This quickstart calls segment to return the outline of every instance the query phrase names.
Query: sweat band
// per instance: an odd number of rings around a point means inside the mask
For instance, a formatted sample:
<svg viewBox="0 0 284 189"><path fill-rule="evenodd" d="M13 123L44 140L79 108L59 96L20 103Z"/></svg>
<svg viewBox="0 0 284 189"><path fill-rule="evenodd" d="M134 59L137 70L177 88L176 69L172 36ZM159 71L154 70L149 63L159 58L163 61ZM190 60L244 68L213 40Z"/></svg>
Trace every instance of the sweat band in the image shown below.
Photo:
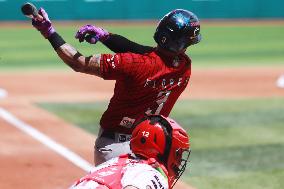
<svg viewBox="0 0 284 189"><path fill-rule="evenodd" d="M55 50L56 50L61 46L66 43L62 37L56 32L52 34L48 37L48 39L54 49Z"/></svg>

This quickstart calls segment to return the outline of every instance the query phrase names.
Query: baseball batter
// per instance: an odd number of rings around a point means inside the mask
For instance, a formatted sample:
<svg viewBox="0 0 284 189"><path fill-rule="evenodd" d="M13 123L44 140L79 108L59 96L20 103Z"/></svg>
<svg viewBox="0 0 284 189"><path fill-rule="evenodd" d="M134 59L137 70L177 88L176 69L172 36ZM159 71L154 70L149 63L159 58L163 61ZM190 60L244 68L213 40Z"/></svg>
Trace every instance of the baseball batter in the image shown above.
<svg viewBox="0 0 284 189"><path fill-rule="evenodd" d="M130 145L134 155L127 154L119 156L99 165L87 175L78 180L70 189L155 189L165 189L172 188L184 171L190 154L189 146L189 138L186 132L172 119L157 115L153 115L146 118L134 128L132 137L130 141ZM154 138L159 137L158 141Z"/></svg>
<svg viewBox="0 0 284 189"><path fill-rule="evenodd" d="M100 122L101 129L95 145L95 163L99 164L119 155L130 151L128 141L130 139L134 124L137 120L145 115L158 114L168 116L178 98L189 83L191 72L191 60L185 53L188 46L199 43L201 39L199 20L193 13L182 9L173 10L162 18L159 23L155 33L154 38L157 43L157 47L148 47L139 45L129 41L117 35L111 34L101 28L90 25L83 26L76 34L76 38L81 42L85 40L90 43L102 42L110 48L121 52L114 54L99 54L85 57L63 39L55 30L50 21L46 12L41 8L38 13L43 16L43 20L33 19L33 26L39 30L44 37L48 39L60 58L75 71L98 76L106 80L116 80L113 97L111 99L107 109L102 116ZM116 43L118 37L123 43Z"/></svg>

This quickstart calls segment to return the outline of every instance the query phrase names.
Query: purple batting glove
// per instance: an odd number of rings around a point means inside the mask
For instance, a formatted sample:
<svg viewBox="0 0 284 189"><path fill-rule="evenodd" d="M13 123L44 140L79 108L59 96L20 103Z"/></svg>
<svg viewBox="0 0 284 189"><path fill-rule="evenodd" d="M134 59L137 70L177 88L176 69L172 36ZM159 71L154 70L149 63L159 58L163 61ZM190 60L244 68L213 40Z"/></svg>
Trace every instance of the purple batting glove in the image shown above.
<svg viewBox="0 0 284 189"><path fill-rule="evenodd" d="M86 26L82 26L78 31L75 36L75 38L79 40L79 42L83 42L84 40L91 44L94 44L98 42L99 41L103 41L107 39L109 37L109 33L105 30L99 27L97 27L93 25L84 25Z"/></svg>
<svg viewBox="0 0 284 189"><path fill-rule="evenodd" d="M46 12L43 8L40 8L38 12L43 18L44 19L40 20L35 18L32 19L32 24L37 30L41 32L42 35L46 38L47 38L53 34L54 32L55 34L55 30L52 26L52 24L49 18L47 13Z"/></svg>

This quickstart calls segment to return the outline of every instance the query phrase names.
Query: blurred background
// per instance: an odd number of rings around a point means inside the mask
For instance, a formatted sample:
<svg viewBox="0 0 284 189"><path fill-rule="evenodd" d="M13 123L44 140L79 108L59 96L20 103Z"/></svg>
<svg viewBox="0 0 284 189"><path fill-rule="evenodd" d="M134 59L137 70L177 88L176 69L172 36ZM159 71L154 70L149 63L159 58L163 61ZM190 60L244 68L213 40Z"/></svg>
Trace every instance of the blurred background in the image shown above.
<svg viewBox="0 0 284 189"><path fill-rule="evenodd" d="M79 27L85 24L95 24L104 28L110 32L122 35L136 42L147 45L155 45L153 37L158 21L168 12L177 8L187 9L193 12L200 18L201 26L202 42L188 49L187 54L193 59L191 84L176 105L171 114L191 135L192 149L190 165L181 179L185 184L200 189L241 189L245 188L256 189L279 189L284 187L284 136L284 65L284 0L276 0L142 0L30 0L38 7L44 7L57 30L66 41L87 55L98 53L113 53L101 44L92 45L81 43L75 40L74 36ZM69 77L71 81L77 81L77 76L58 58L50 45L31 25L30 20L21 14L20 7L26 1L16 0L0 0L0 94L0 107L12 103L15 107L18 101L26 100L33 105L48 111L59 117L67 122L79 127L92 134L96 135L100 117L108 105L108 97L111 97L113 82L107 91L103 91L94 81L92 88L84 88L85 83L75 82L79 87L74 84L64 84L59 76L64 74L66 83ZM106 98L99 101L89 97L101 93L110 93ZM63 95L76 95L74 99L67 102ZM51 99L46 100L43 95L53 95ZM44 83L40 85L33 83L37 80ZM48 84L54 86L46 89ZM35 77L31 78L34 73Z"/></svg>
<svg viewBox="0 0 284 189"><path fill-rule="evenodd" d="M189 9L195 13L201 18L212 19L266 19L270 18L275 19L280 19L284 17L283 8L283 0L273 0L269 1L263 0L181 0L177 1L163 0L157 0L153 1L147 0L142 1L132 0L31 0L30 2L46 8L53 19L68 20L104 19L138 19L142 20L149 19L158 19L166 13L170 11L174 8L185 8ZM27 1L17 0L1 0L1 5L0 9L1 13L1 20L25 20L19 11L19 5Z"/></svg>

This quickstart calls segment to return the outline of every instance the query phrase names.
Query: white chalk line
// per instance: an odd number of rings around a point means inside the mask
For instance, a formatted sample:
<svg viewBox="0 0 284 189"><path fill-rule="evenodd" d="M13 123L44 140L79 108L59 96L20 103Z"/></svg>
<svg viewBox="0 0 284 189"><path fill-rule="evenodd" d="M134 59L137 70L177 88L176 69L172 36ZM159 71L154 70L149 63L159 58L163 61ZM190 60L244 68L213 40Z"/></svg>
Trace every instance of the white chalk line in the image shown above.
<svg viewBox="0 0 284 189"><path fill-rule="evenodd" d="M90 163L85 160L78 155L71 151L67 148L60 144L56 142L52 139L46 135L42 133L36 129L20 120L10 113L4 109L0 107L0 117L3 117L2 118L13 126L17 128L25 133L29 135L46 146L74 164L80 168L87 172L89 172L93 167Z"/></svg>

